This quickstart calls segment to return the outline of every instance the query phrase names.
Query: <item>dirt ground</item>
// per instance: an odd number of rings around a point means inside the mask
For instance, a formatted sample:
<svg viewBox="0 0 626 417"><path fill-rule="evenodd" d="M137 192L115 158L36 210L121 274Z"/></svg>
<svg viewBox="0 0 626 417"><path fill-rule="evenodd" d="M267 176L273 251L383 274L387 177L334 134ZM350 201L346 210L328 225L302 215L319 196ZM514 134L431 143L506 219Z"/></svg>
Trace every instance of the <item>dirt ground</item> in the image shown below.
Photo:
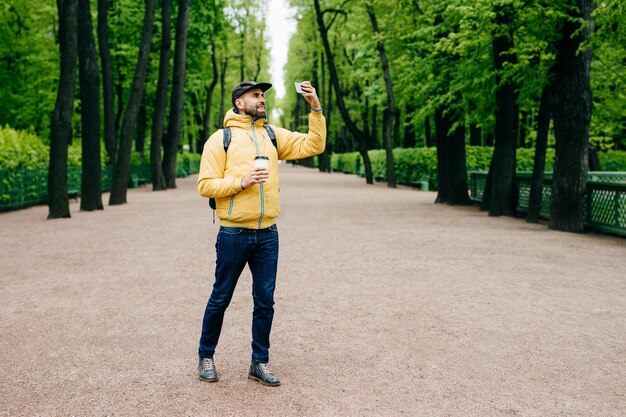
<svg viewBox="0 0 626 417"><path fill-rule="evenodd" d="M0 215L0 416L493 416L626 416L626 239L592 234L578 235L546 230L545 225L530 225L519 219L488 217L476 208L433 205L435 193L366 185L361 178L282 165L281 174L282 214L279 221L281 250L270 363L284 384L270 389L248 379L252 301L249 269L243 273L227 315L215 359L221 380L213 385L197 380L197 347L202 316L213 282L214 246L218 224L212 224L208 202L196 195L194 176L178 180L179 189L154 193L147 187L128 191L129 204L94 213L79 212L77 202L71 203L72 219L47 221L47 207L36 207Z"/></svg>

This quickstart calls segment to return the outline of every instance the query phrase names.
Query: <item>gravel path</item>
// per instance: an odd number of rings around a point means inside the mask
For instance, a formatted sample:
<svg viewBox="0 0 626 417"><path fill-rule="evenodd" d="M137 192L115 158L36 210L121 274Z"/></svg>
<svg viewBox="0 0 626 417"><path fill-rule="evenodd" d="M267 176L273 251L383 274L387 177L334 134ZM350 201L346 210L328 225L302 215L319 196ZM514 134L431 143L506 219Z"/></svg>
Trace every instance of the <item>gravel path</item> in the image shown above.
<svg viewBox="0 0 626 417"><path fill-rule="evenodd" d="M0 215L0 416L261 416L626 416L626 240L609 236L566 234L511 218L489 218L474 207L450 207L431 204L436 194L366 185L361 178L282 165L281 169L283 209L279 224L281 252L270 363L284 385L270 389L246 378L250 355L251 291L249 269L244 272L228 312L216 358L221 381L213 385L197 380L197 344L203 311L212 285L216 225L212 224L208 203L195 193L195 176L178 180L179 189L154 193L147 187L129 191L129 204L94 213L78 212L78 203L72 203L72 219L46 221L47 207L37 207Z"/></svg>

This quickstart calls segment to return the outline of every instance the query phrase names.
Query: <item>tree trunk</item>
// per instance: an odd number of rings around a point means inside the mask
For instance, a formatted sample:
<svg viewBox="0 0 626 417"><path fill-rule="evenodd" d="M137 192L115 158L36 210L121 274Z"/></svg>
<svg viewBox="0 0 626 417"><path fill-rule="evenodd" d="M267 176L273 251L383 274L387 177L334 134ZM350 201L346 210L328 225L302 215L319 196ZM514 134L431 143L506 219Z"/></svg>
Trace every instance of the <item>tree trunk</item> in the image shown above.
<svg viewBox="0 0 626 417"><path fill-rule="evenodd" d="M470 133L470 145L473 146L481 146L481 128L476 125L475 123L471 123L469 127Z"/></svg>
<svg viewBox="0 0 626 417"><path fill-rule="evenodd" d="M93 32L89 0L79 0L77 22L77 29L80 35L77 39L79 62L79 70L81 113L82 154L82 175L80 208L85 211L102 210L101 158L100 153L100 87L99 72L97 63L98 57Z"/></svg>
<svg viewBox="0 0 626 417"><path fill-rule="evenodd" d="M138 116L136 133L135 140L135 152L140 153L143 158L145 147L145 137L147 126L147 111L145 101L142 101L139 109Z"/></svg>
<svg viewBox="0 0 626 417"><path fill-rule="evenodd" d="M414 148L416 145L416 132L415 127L412 120L413 114L417 109L412 105L407 105L405 109L406 113L405 117L404 138L404 148Z"/></svg>
<svg viewBox="0 0 626 417"><path fill-rule="evenodd" d="M202 128L204 121L205 110L200 103L199 93L196 91L192 91L190 95L192 107L191 112L192 117L188 119L185 125L187 132L193 132L193 128L194 124ZM202 134L202 130L196 134L198 135L191 134L187 134L188 144L190 152L196 152L196 148L203 145Z"/></svg>
<svg viewBox="0 0 626 417"><path fill-rule="evenodd" d="M494 145L494 133L492 132L486 132L485 135L485 146L493 147Z"/></svg>
<svg viewBox="0 0 626 417"><path fill-rule="evenodd" d="M184 100L184 92L186 57L186 50L190 0L179 0L176 33L172 92L170 103L170 114L164 151L163 167L167 188L176 188L176 161L182 123Z"/></svg>
<svg viewBox="0 0 626 417"><path fill-rule="evenodd" d="M325 111L326 127L327 135L329 135L331 123L332 111L332 100L333 94L332 87L332 83L326 78L327 91L325 95L326 97ZM331 157L333 150L334 141L327 140L327 144L323 153L323 157L325 161L325 172L332 173L331 161ZM324 63L324 56L323 52L321 53L322 59L322 68L325 69L326 67ZM327 73L323 70L323 74Z"/></svg>
<svg viewBox="0 0 626 417"><path fill-rule="evenodd" d="M447 186L448 181L447 177L446 162L447 148L448 146L447 133L450 127L448 120L444 115L444 108L437 108L434 115L435 123L435 139L437 159L438 188L438 192L435 203L446 203L448 198L447 193L448 189Z"/></svg>
<svg viewBox="0 0 626 417"><path fill-rule="evenodd" d="M527 218L527 223L538 223L540 217L541 203L543 192L543 184L545 168L545 161L547 146L548 135L552 109L551 108L551 88L549 85L543 88L539 108L538 121L533 170L529 199L529 204Z"/></svg>
<svg viewBox="0 0 626 417"><path fill-rule="evenodd" d="M431 116L429 115L425 118L424 123L425 143L425 147L432 147L433 145L433 139L431 129Z"/></svg>
<svg viewBox="0 0 626 417"><path fill-rule="evenodd" d="M451 115L449 111L440 108L435 111L435 127L437 154L438 186L438 193L435 203L445 203L449 205L470 205L471 201L468 194L465 143L465 129L460 125L450 134L449 132L456 119L459 119L458 115Z"/></svg>
<svg viewBox="0 0 626 417"><path fill-rule="evenodd" d="M589 148L589 171L600 171L602 170L597 150L593 148Z"/></svg>
<svg viewBox="0 0 626 417"><path fill-rule="evenodd" d="M132 143L132 137L136 126L137 118L143 95L152 36L156 5L156 0L145 0L145 10L141 41L130 94L123 118L121 131L120 144L116 161L113 172L112 187L109 200L109 205L114 205L125 204L130 170L130 162Z"/></svg>
<svg viewBox="0 0 626 417"><path fill-rule="evenodd" d="M104 114L104 138L105 148L109 159L108 163L114 166L116 153L116 139L114 107L113 76L111 55L108 38L108 0L97 0L98 14L97 26L99 50L102 72L102 83Z"/></svg>
<svg viewBox="0 0 626 417"><path fill-rule="evenodd" d="M492 156L489 167L488 172L480 205L480 211L487 211L490 209L491 197L492 187L491 185L493 181L493 168L494 160Z"/></svg>
<svg viewBox="0 0 626 417"><path fill-rule="evenodd" d="M392 135L396 112L393 93L393 89L388 60L383 42L380 39L380 33L374 9L370 3L366 3L365 7L371 22L374 34L377 39L377 48L379 53L385 84L387 99L387 108L385 112L386 124L385 122L384 140L386 155L387 186L391 188L396 188L396 184L393 151L393 142Z"/></svg>
<svg viewBox="0 0 626 417"><path fill-rule="evenodd" d="M517 191L515 179L516 169L516 152L519 112L517 100L517 88L511 80L503 81L501 73L507 63L514 64L516 60L512 53L513 47L513 19L514 9L509 6L496 6L495 11L496 27L493 42L493 49L496 79L495 147L493 157L493 170L490 207L489 208L489 216L498 216L503 215L514 216L516 212L517 198ZM507 33L501 32L506 27Z"/></svg>
<svg viewBox="0 0 626 417"><path fill-rule="evenodd" d="M314 6L318 25L327 60L328 68L335 93L338 107L346 126L352 135L359 143L359 151L363 157L364 166L366 175L366 183L373 184L373 178L370 160L367 154L367 144L370 139L368 133L359 129L351 118L345 105L343 94L339 81L334 60L328 39L328 29L324 22L322 12L320 8L319 0L314 0Z"/></svg>
<svg viewBox="0 0 626 417"><path fill-rule="evenodd" d="M244 81L245 79L245 52L244 54L245 48L245 35L246 31L244 26L241 31L240 38L241 45L240 60L240 81Z"/></svg>
<svg viewBox="0 0 626 417"><path fill-rule="evenodd" d="M559 230L574 232L583 232L584 204L588 171L589 129L592 108L590 78L590 68L592 53L590 46L586 46L582 51L578 52L579 48L588 40L593 30L592 19L593 4L591 0L577 0L579 9L571 19L565 19L562 38L557 54L555 65L554 103L553 112L554 129L556 138L555 165L552 188L549 228ZM584 22L582 30L578 22L581 17Z"/></svg>
<svg viewBox="0 0 626 417"><path fill-rule="evenodd" d="M218 81L219 76L218 71L218 66L216 54L216 46L213 34L211 34L212 71L213 75L211 83L206 88L206 95L205 110L203 119L201 139L198 143L196 149L196 153L202 153L204 143L209 137L211 133L210 130L210 124L212 101L213 93Z"/></svg>
<svg viewBox="0 0 626 417"><path fill-rule="evenodd" d="M465 129L462 124L458 124L456 129L448 137L446 168L447 172L446 179L447 177L447 199L446 203L449 205L471 205L472 203L468 193L467 169L466 162L465 133Z"/></svg>
<svg viewBox="0 0 626 417"><path fill-rule="evenodd" d="M372 107L372 118L371 129L364 129L370 132L369 136L371 138L369 146L370 149L374 148L378 148L382 146L379 142L378 133L379 129L378 128L378 105L374 104ZM383 124L387 122L383 119Z"/></svg>
<svg viewBox="0 0 626 417"><path fill-rule="evenodd" d="M227 57L225 56L222 63L220 74L220 101L219 114L218 119L216 123L216 129L219 129L223 127L224 120L225 114L225 94L226 96L225 80L228 61Z"/></svg>
<svg viewBox="0 0 626 417"><path fill-rule="evenodd" d="M153 191L166 190L166 185L162 167L161 153L163 134L163 130L167 101L167 94L169 79L169 62L171 50L171 0L162 0L162 14L161 18L162 22L162 32L158 80L152 120L151 143L150 152L152 187Z"/></svg>
<svg viewBox="0 0 626 417"><path fill-rule="evenodd" d="M117 156L117 152L119 152L118 145L119 147L119 139L117 135L120 131L120 127L124 108L123 95L123 86L124 74L119 72L121 71L118 61L118 81L115 85L115 90L117 101L117 107L114 124L114 130L116 133L116 154L114 159L116 160Z"/></svg>
<svg viewBox="0 0 626 417"><path fill-rule="evenodd" d="M51 120L50 152L48 178L48 204L49 210L48 219L70 217L67 184L67 173L68 145L72 132L72 127L71 123L74 105L74 98L76 79L77 42L77 18L78 0L65 0L58 3L60 58L60 76L57 88L57 95L54 109Z"/></svg>

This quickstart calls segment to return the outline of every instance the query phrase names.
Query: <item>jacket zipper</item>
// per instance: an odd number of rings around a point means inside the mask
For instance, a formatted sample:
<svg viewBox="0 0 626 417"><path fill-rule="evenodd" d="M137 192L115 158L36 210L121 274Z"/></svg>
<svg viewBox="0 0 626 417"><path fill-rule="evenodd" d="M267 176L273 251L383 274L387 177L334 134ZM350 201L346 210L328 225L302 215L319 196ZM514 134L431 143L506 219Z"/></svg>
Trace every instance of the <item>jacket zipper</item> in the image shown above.
<svg viewBox="0 0 626 417"><path fill-rule="evenodd" d="M261 229L262 221L264 214L264 184L260 182L260 197L261 209L260 216L258 222L258 229ZM253 139L255 145L256 151L256 156L260 156L259 146L254 126L254 121L250 115L251 124L251 128Z"/></svg>
<svg viewBox="0 0 626 417"><path fill-rule="evenodd" d="M228 212L228 216L231 216L233 208L234 202L234 194L230 199L230 203Z"/></svg>

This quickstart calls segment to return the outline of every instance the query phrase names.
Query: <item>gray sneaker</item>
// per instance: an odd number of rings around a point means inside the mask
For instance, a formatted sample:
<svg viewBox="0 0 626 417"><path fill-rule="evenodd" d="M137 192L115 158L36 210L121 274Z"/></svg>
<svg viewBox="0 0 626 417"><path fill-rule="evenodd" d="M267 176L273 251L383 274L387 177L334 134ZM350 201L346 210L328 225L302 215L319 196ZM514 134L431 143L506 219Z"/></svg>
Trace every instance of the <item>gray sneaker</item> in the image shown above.
<svg viewBox="0 0 626 417"><path fill-rule="evenodd" d="M250 379L259 381L262 384L268 386L278 386L281 384L279 378L272 373L267 363L260 363L252 360L248 377Z"/></svg>
<svg viewBox="0 0 626 417"><path fill-rule="evenodd" d="M204 381L213 382L218 381L218 377L213 357L208 358L204 358L200 357L199 360L198 370L199 374L199 378Z"/></svg>

